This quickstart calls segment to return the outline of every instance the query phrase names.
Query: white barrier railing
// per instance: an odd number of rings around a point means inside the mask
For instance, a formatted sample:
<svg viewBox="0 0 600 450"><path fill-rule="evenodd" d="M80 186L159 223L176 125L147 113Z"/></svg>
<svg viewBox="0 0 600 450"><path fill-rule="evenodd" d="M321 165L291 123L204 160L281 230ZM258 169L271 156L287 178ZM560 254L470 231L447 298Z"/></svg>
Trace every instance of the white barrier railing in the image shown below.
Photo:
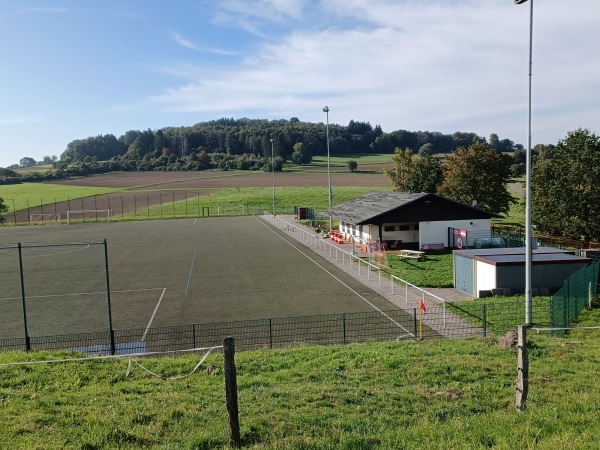
<svg viewBox="0 0 600 450"><path fill-rule="evenodd" d="M339 262L340 254L342 261L342 265L345 265L346 257L348 257L350 266L356 262L358 270L358 275L361 276L361 265L367 272L367 279L371 281L371 274L374 270L378 272L378 281L381 286L382 273L382 269L372 263L331 243L300 226L281 218L280 216L273 216L265 213L265 217L283 231L290 233L296 233L297 240L307 243L307 247L312 247L324 253L329 252L329 257ZM443 327L446 327L446 300L390 273L384 272L389 277L391 284L391 294L394 295L394 287L399 288L396 284L396 281L405 285L405 301L408 306L409 299L409 287L418 292L417 296L434 304L443 309Z"/></svg>

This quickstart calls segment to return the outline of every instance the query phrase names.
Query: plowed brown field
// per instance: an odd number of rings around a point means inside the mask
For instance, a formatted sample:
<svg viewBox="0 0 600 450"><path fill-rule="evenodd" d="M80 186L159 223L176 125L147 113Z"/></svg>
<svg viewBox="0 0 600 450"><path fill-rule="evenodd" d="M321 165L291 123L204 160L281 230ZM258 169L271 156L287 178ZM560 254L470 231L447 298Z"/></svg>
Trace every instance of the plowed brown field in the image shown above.
<svg viewBox="0 0 600 450"><path fill-rule="evenodd" d="M134 189L212 189L238 187L268 187L273 185L272 173L243 171L237 172L205 172L120 172L63 180L54 181L55 184L82 186L107 187ZM381 173L332 173L332 185L341 186L389 187L390 183L388 178ZM281 172L275 174L276 185L282 187L309 186L327 186L327 173L291 173Z"/></svg>
<svg viewBox="0 0 600 450"><path fill-rule="evenodd" d="M64 219L68 210L90 210L111 209L115 215L135 211L146 213L150 207L161 204L171 204L175 202L209 195L219 189L236 188L271 187L273 183L273 174L266 172L232 171L204 171L202 172L119 172L54 181L49 183L76 186L108 187L126 190L118 193L98 195L36 207L14 212L6 217L8 223L28 223L31 213L59 213ZM363 171L352 173L340 172L331 174L332 184L337 187L359 187L390 188L389 179L382 173L373 173L382 170L382 165L372 165ZM280 172L275 174L275 183L277 187L326 187L328 182L326 172L314 172L300 173Z"/></svg>

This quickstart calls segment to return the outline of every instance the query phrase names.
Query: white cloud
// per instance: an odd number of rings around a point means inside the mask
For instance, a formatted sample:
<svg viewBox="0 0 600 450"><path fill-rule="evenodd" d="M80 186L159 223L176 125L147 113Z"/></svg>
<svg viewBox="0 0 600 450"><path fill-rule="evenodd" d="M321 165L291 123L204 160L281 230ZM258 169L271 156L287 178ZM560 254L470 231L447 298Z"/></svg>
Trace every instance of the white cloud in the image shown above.
<svg viewBox="0 0 600 450"><path fill-rule="evenodd" d="M199 50L199 48L192 42L184 37L180 34L176 32L172 32L171 35L172 39L177 43L182 46L193 50Z"/></svg>
<svg viewBox="0 0 600 450"><path fill-rule="evenodd" d="M512 3L437 1L425 2L395 1L330 0L324 3L328 12L342 19L327 28L303 27L263 44L258 51L235 67L205 69L197 67L188 72L188 84L168 89L150 99L156 107L173 112L198 112L214 116L299 117L303 120L322 120L319 113L323 103L331 106L331 120L346 124L351 119L381 124L386 131L398 129L453 131L474 131L487 136L492 132L519 141L526 112L529 8L519 8ZM599 66L593 55L598 54L598 44L583 37L592 30L600 9L588 1L589 16L554 0L548 0L540 9L539 21L545 23L534 29L535 72L534 85L535 110L539 118L548 117L538 128L549 143L551 134L565 135L573 126L566 123L589 123L585 114L598 118ZM229 12L236 11L241 21L255 18L257 2L225 2ZM581 105L571 111L569 104L576 100ZM268 2L276 11L284 3ZM569 80L576 80L581 89L574 89ZM584 98L593 91L594 100ZM342 27L345 19L354 23Z"/></svg>

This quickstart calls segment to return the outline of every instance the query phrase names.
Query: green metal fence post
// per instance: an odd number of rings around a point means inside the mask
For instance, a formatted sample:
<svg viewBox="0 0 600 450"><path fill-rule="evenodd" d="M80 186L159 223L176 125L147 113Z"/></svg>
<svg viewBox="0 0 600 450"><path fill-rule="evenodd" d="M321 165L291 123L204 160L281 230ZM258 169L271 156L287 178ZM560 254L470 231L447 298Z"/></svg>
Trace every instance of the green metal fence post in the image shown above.
<svg viewBox="0 0 600 450"><path fill-rule="evenodd" d="M413 314L414 332L415 340L418 340L419 338L418 334L417 321L417 310L415 307L413 310Z"/></svg>
<svg viewBox="0 0 600 450"><path fill-rule="evenodd" d="M550 335L554 337L554 331L552 331L555 325L555 320L554 316L555 310L554 312L555 307L554 302L554 296L550 296L550 329L551 327Z"/></svg>
<svg viewBox="0 0 600 450"><path fill-rule="evenodd" d="M269 317L269 348L273 349L273 345L272 328L272 319L273 318Z"/></svg>
<svg viewBox="0 0 600 450"><path fill-rule="evenodd" d="M22 258L22 247L20 241L18 244L19 261L20 273L21 286L22 302L24 325L25 340L26 352L31 350L30 338L28 332L27 314L26 307L26 301L25 290L23 269Z"/></svg>
<svg viewBox="0 0 600 450"><path fill-rule="evenodd" d="M346 313L342 313L342 319L343 337L343 344L346 344Z"/></svg>
<svg viewBox="0 0 600 450"><path fill-rule="evenodd" d="M110 335L111 347L111 354L114 355L115 353L115 342L113 326L112 320L111 303L110 289L109 272L108 260L107 241L105 238L103 242L104 244L105 264L107 295L108 312L109 324Z"/></svg>
<svg viewBox="0 0 600 450"><path fill-rule="evenodd" d="M487 308L485 302L482 307L482 311L483 331L483 337L487 337Z"/></svg>
<svg viewBox="0 0 600 450"><path fill-rule="evenodd" d="M570 310L569 299L570 294L569 287L569 280L567 279L565 283L564 302L564 320L563 327L565 327L569 325L570 319L569 314Z"/></svg>

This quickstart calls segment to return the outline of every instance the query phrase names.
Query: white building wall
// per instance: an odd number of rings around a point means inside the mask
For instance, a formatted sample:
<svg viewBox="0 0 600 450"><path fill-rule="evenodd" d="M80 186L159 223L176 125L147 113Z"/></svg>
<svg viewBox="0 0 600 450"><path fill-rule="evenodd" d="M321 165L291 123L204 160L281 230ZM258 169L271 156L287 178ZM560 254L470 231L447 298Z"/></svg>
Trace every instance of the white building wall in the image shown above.
<svg viewBox="0 0 600 450"><path fill-rule="evenodd" d="M475 261L476 265L476 284L474 287L474 292L476 296L478 296L478 292L484 290L489 290L497 288L496 275L496 266L494 265L479 261Z"/></svg>
<svg viewBox="0 0 600 450"><path fill-rule="evenodd" d="M421 248L424 244L443 243L444 247L448 247L448 227L466 230L469 235L470 231L479 233L484 232L491 233L491 219L477 219L475 220L464 220L442 221L421 222L419 227L420 235L420 240L419 245ZM474 238L469 237L469 242L466 244L470 247L474 245Z"/></svg>
<svg viewBox="0 0 600 450"><path fill-rule="evenodd" d="M468 234L472 232L491 234L491 219L479 219L477 220L434 221L426 222L420 222L417 230L414 229L390 232L382 231L383 240L400 240L403 242L419 242L419 249L425 244L441 243L448 248L448 227L467 230ZM355 237L355 242L364 244L370 241L377 241L379 238L379 229L377 225L366 225L353 227L345 223L340 225L339 231L348 236L351 235ZM474 237L470 236L467 245L471 248L474 244ZM410 228L414 228L413 224Z"/></svg>

